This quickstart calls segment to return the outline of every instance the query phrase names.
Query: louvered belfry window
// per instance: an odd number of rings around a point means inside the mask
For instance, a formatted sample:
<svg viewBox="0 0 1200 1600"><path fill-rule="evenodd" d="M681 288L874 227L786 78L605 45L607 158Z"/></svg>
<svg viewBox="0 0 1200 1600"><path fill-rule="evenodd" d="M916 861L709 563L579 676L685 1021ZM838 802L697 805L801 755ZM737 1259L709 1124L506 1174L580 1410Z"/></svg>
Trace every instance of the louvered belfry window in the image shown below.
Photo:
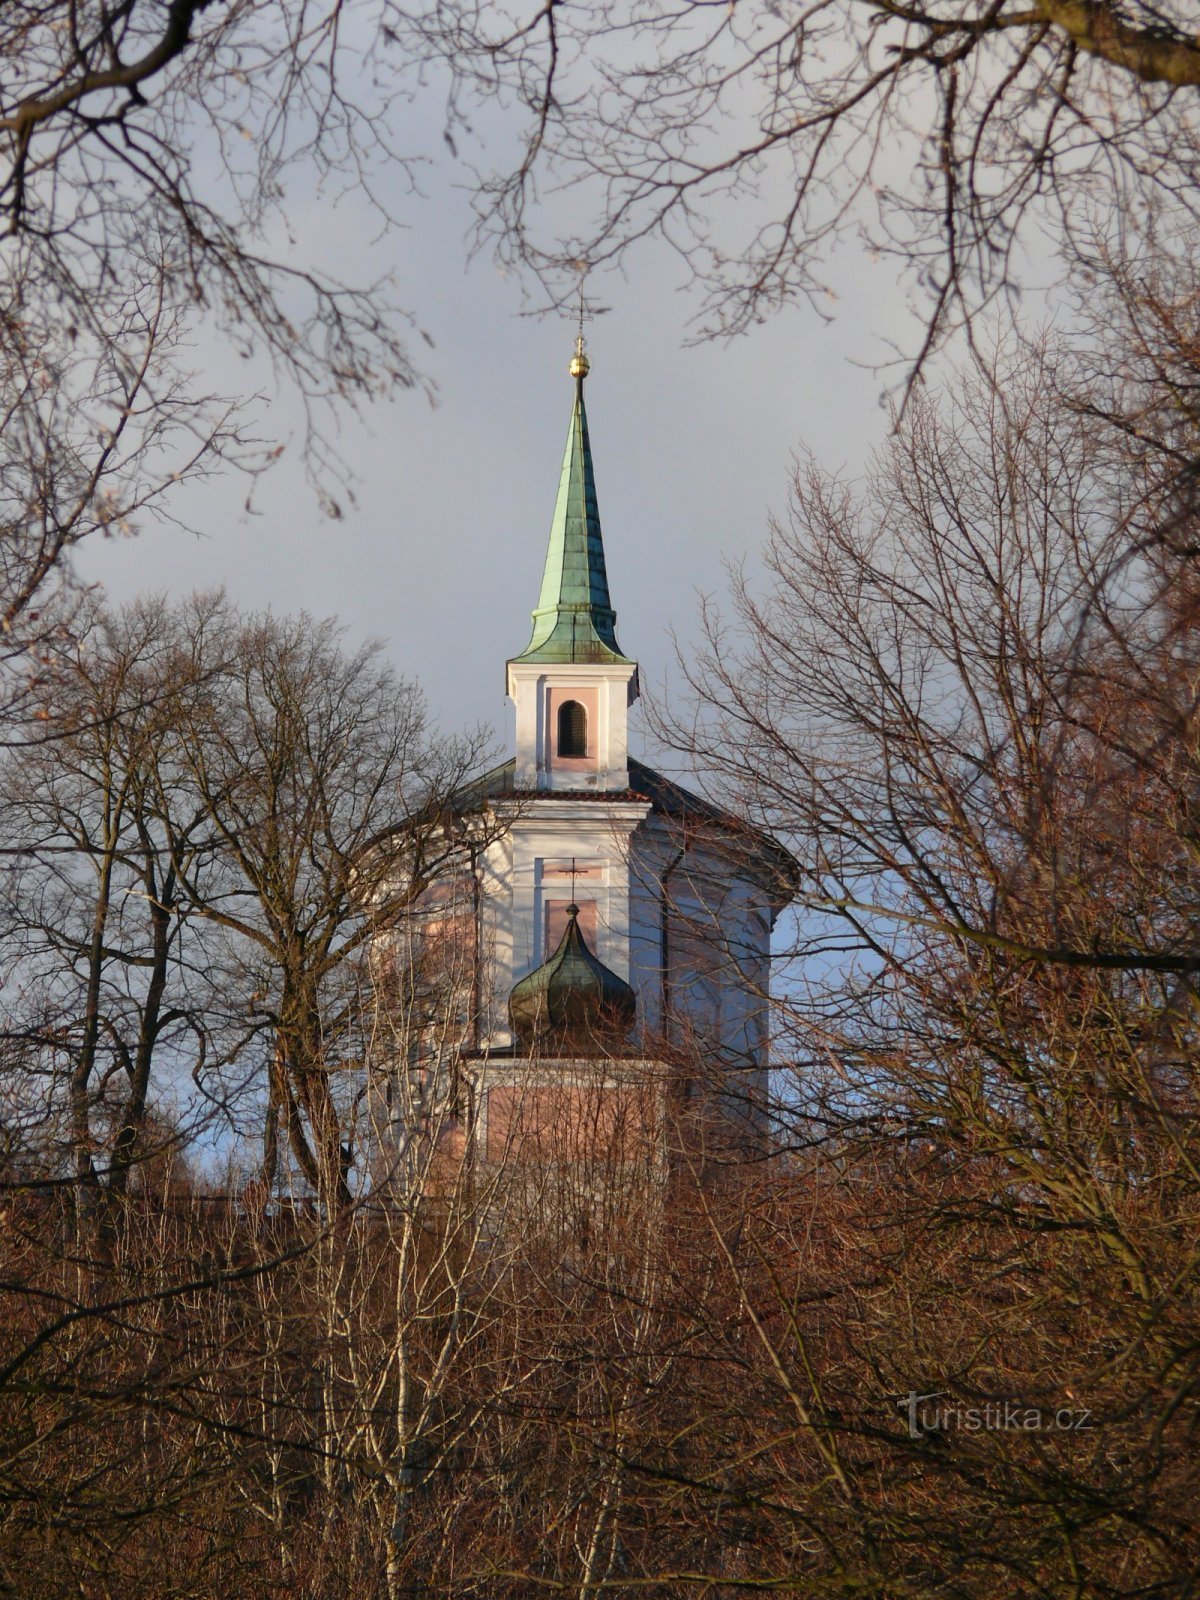
<svg viewBox="0 0 1200 1600"><path fill-rule="evenodd" d="M558 725L557 752L560 757L585 757L587 753L587 716L584 706L576 701L565 701L558 710Z"/></svg>

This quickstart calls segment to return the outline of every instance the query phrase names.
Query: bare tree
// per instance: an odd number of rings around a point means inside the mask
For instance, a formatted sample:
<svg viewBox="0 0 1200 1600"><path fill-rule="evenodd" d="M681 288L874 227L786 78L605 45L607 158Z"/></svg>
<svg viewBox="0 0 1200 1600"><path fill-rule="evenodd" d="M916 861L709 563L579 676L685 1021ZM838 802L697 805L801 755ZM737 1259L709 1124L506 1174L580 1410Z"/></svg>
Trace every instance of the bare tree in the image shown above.
<svg viewBox="0 0 1200 1600"><path fill-rule="evenodd" d="M170 717L202 681L194 656L181 654L179 634L163 603L148 601L111 616L92 604L74 618L79 637L57 641L40 738L27 743L7 759L2 814L6 869L3 882L9 1030L36 1048L38 1070L12 1078L13 1103L24 1093L31 1131L41 1117L41 1132L27 1151L45 1176L76 1174L84 1201L124 1195L132 1175L153 1152L143 1138L160 1099L187 1066L203 1064L212 1039L212 992L200 976L206 968L179 875L181 866L194 886L204 883L212 857L211 828L202 808L180 784ZM214 619L211 608L197 616L197 632Z"/></svg>
<svg viewBox="0 0 1200 1600"><path fill-rule="evenodd" d="M364 958L382 933L403 944L398 925L464 848L451 798L482 748L431 733L415 687L397 682L370 647L347 656L332 625L242 617L218 595L176 604L150 600L109 615L92 606L56 682L49 738L9 754L3 812L6 842L3 1148L5 1337L0 1343L0 1472L9 1492L0 1524L0 1573L22 1569L50 1595L72 1564L90 1569L89 1537L108 1547L104 1570L131 1593L154 1592L156 1562L147 1554L170 1514L196 1533L188 1586L242 1558L256 1575L302 1571L323 1536L374 1576L396 1565L397 1525L425 1461L455 1456L447 1385L489 1304L475 1261L489 1218L459 1147L457 1179L439 1130L456 1114L445 1076L409 1077L402 1035L411 1011L383 1015L363 980ZM392 1146L396 1170L360 1174L367 1207L350 1207L352 1166L368 1150L366 1081L371 1070L394 1076L393 1108L411 1139ZM268 1178L277 1175L276 1131L282 1119L295 1167L275 1185L253 1176L238 1085L261 1068L255 1105L267 1104ZM28 1542L53 1500L59 1505L59 1535L31 1561ZM201 1179L184 1151L204 1135L210 1150ZM436 1018L426 995L417 1010L425 1039ZM208 1548L197 1530L206 1516L223 1532ZM446 1002L448 1037L460 1025L456 1005Z"/></svg>
<svg viewBox="0 0 1200 1600"><path fill-rule="evenodd" d="M1073 818L1075 761L1095 764L1085 793L1101 794L1103 761L1123 762L1143 782L1177 782L1160 741L1183 736L1193 714L1189 681L1172 651L1188 649L1179 609L1190 592L1185 545L1159 550L1158 531L1178 510L1174 473L1096 420L1099 407L1066 400L1044 357L966 379L944 406L922 400L881 458L864 495L803 462L796 474L791 523L774 528L766 555L773 588L760 599L747 578L734 575L740 635L710 611L709 650L690 676L699 702L711 715L696 737L697 755L741 788L755 815L802 849L806 905L873 964L903 959L917 929L1021 959L1104 970L1179 974L1196 962L1185 896L1155 931L1138 921L1074 940L1063 911L1059 819ZM1135 705L1160 732L1132 746L1084 710L1109 695L1127 709ZM1161 818L1162 853L1187 848L1174 809ZM1024 884L1043 883L1049 921L1035 930Z"/></svg>
<svg viewBox="0 0 1200 1600"><path fill-rule="evenodd" d="M838 287L825 262L838 238L857 239L913 269L926 328L916 367L950 330L1000 291L1017 290L1022 274L1017 248L1048 223L1086 256L1097 236L1129 229L1129 257L1148 210L1163 212L1172 227L1194 222L1200 53L1186 8L1049 0L1028 5L979 0L737 5L726 8L687 3L654 14L617 1L580 10L481 11L468 5L405 11L396 27L411 50L443 60L454 76L453 119L469 126L472 102L505 88L527 113L521 161L483 183L478 204L481 236L546 275L553 295L565 298L578 270L619 260L634 243L654 235L678 252L705 299L701 333L739 333L799 296L823 309ZM544 207L551 181L573 193L569 238ZM1082 283L1078 257L1069 270Z"/></svg>
<svg viewBox="0 0 1200 1600"><path fill-rule="evenodd" d="M253 974L250 1020L273 1039L265 1161L268 1182L276 1176L276 1130L280 1123L305 1180L330 1204L349 1201L348 1176L353 1160L333 1083L339 1074L361 1075L363 1045L356 1032L357 961L382 930L395 928L433 882L459 861L463 844L453 821L452 796L481 761L487 737L445 739L430 730L420 692L380 664L377 646L344 653L334 624L263 617L231 621L220 648L229 661L205 698L177 707L179 761L214 833L224 878L214 892L195 880L181 849L174 856L183 889L200 916L229 935L231 971Z"/></svg>
<svg viewBox="0 0 1200 1600"><path fill-rule="evenodd" d="M1116 389L1080 376L1060 349L1056 359L1005 358L937 403L920 396L860 489L800 464L789 523L772 531L766 593L739 575L732 621L710 612L709 652L692 674L696 716L676 725L676 740L791 847L804 873L777 1025L777 1116L793 1153L764 1212L731 1214L701 1196L726 1275L763 1362L764 1412L790 1413L805 1442L794 1460L729 1455L729 1495L774 1529L747 1570L756 1582L848 1581L989 1595L997 1582L1061 1582L1115 1594L1186 1582L1196 1539L1188 1438L1199 1394L1189 1331L1197 1295L1195 1217L1196 880L1196 598L1192 520L1172 452L1190 441L1186 416L1154 428L1152 407L1129 429L1129 362ZM939 1396L950 1418L910 1427L888 1417L889 1396ZM1032 1456L1012 1409L1024 1415L1089 1412L1087 1438L1052 1420ZM812 1536L789 1546L784 1504Z"/></svg>
<svg viewBox="0 0 1200 1600"><path fill-rule="evenodd" d="M317 174L329 185L357 186L377 158L399 159L387 147L386 114L395 92L386 82L356 71L356 52L376 42L383 15L348 18L339 5L265 4L216 9L204 0L176 0L165 7L135 0L127 4L18 6L7 13L0 35L0 56L7 64L0 125L7 160L0 184L7 270L20 292L20 314L43 332L71 324L76 338L107 347L126 313L129 285L151 270L175 306L205 307L243 341L260 341L309 396L376 392L414 379L383 294L368 287L342 286L299 263L285 247L272 251L263 244L271 225L286 217L285 185L293 168Z"/></svg>
<svg viewBox="0 0 1200 1600"><path fill-rule="evenodd" d="M224 462L249 460L235 409L170 371L181 341L180 314L170 304L161 265L126 280L123 306L104 341L90 340L60 318L48 328L14 309L5 328L0 367L0 740L47 738L59 689L54 675L62 656L68 672L79 596L72 585L71 556L88 539L132 536L145 516L170 519L169 492L183 479L200 480Z"/></svg>
<svg viewBox="0 0 1200 1600"><path fill-rule="evenodd" d="M385 216L370 179L382 161L396 174L404 162L390 147L387 113L401 85L361 70L361 53L382 30L382 15L344 17L340 3L214 7L205 0L78 4L15 5L0 20L0 264L5 284L0 392L0 619L1 707L11 719L5 738L38 709L42 666L69 632L71 554L89 537L134 533L145 516L175 517L174 486L230 462L261 469L280 449L252 448L234 426L234 409L188 368L187 335L220 326L243 355L264 351L308 406L309 435L303 459L334 514L329 480L338 473L325 422L329 407L417 382L404 348L407 323L384 284L344 284L309 267L289 245L266 242L287 226L286 190L294 172L332 189L353 189Z"/></svg>
<svg viewBox="0 0 1200 1600"><path fill-rule="evenodd" d="M150 258L165 265L175 303L206 307L246 341L259 341L311 396L346 397L415 381L383 286L341 286L262 242L287 214L286 186L293 172L317 172L328 189L359 184L373 205L378 164L405 165L392 143L393 111L435 71L447 74L449 143L471 137L475 104L512 97L525 114L521 160L479 185L480 226L510 254L545 272L616 260L635 240L657 233L683 254L709 298L709 330L738 331L799 294L824 304L823 252L836 237L865 226L870 246L914 264L923 286L929 351L956 321L1018 278L1014 250L1029 212L1087 246L1108 216L1137 235L1156 208L1168 233L1190 218L1196 156L1194 105L1200 62L1189 18L1178 8L1051 0L1031 6L979 3L742 5L726 12L688 3L659 17L615 2L577 12L535 6L527 13L381 2L349 16L336 4L255 4L224 11L190 0L162 9L138 0L117 9L17 8L0 37L0 53L13 64L0 123L9 157L0 199L6 219L10 269L40 327L67 319L106 342L122 318L128 278ZM542 171L596 196L591 218L576 227L544 204ZM380 70L364 74L359 59L374 50Z"/></svg>
<svg viewBox="0 0 1200 1600"><path fill-rule="evenodd" d="M110 617L96 613L57 685L46 738L12 757L6 806L7 916L14 996L23 988L26 1025L12 1031L42 1041L46 1071L67 1073L73 1162L86 1181L124 1188L158 1052L176 1074L186 1064L210 1107L224 1105L269 1039L266 1175L274 1181L279 1119L305 1180L325 1197L348 1198L347 1174L355 1157L344 1129L365 1065L359 999L361 961L382 929L393 936L433 883L461 860L464 834L449 801L479 758L483 739L443 740L429 728L418 690L380 665L376 648L343 654L334 624L242 617L218 595L180 603L146 602ZM127 1085L128 1105L117 1114L112 1098L116 1083Z"/></svg>

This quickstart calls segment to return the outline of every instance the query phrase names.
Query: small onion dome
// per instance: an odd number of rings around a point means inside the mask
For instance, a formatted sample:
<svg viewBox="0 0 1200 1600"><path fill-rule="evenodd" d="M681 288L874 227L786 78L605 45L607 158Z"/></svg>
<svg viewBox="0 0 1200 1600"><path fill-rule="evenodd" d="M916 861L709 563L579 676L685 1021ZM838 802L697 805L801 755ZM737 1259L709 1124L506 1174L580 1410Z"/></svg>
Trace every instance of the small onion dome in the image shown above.
<svg viewBox="0 0 1200 1600"><path fill-rule="evenodd" d="M578 906L571 904L563 936L552 957L515 985L509 997L509 1018L518 1043L525 1048L541 1042L564 1054L595 1054L619 1044L635 1022L637 1000L631 987L601 962L589 948L578 925Z"/></svg>

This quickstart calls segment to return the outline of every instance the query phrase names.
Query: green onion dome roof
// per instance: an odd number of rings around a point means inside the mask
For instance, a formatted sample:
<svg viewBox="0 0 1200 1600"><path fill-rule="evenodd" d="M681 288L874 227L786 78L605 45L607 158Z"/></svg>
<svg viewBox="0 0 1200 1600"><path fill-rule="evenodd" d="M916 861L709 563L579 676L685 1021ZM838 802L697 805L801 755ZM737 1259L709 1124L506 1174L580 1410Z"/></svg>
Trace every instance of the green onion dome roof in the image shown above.
<svg viewBox="0 0 1200 1600"><path fill-rule="evenodd" d="M539 1043L550 1045L556 1053L595 1054L619 1044L633 1025L636 1015L636 997L631 987L601 962L589 948L578 923L578 906L568 906L568 922L558 946L547 961L516 984L509 998L509 1018L518 1044L527 1048Z"/></svg>

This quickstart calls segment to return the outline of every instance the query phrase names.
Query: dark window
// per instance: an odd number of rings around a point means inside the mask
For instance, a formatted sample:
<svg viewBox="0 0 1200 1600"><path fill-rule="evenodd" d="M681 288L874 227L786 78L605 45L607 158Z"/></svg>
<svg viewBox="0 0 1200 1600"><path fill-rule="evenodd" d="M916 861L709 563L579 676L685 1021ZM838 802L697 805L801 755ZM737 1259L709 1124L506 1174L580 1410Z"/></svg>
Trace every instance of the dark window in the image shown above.
<svg viewBox="0 0 1200 1600"><path fill-rule="evenodd" d="M585 757L587 753L587 721L585 708L579 702L567 701L560 706L558 713L558 727L557 750L560 757Z"/></svg>

